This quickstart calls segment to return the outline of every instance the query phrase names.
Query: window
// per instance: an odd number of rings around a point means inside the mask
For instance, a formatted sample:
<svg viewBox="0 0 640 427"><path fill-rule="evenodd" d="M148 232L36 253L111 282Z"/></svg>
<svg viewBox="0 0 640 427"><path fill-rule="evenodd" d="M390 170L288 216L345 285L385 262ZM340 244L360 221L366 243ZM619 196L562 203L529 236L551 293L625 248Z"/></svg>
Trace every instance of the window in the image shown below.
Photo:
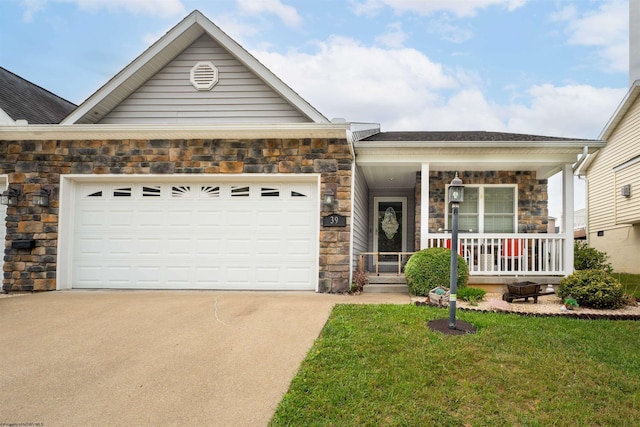
<svg viewBox="0 0 640 427"><path fill-rule="evenodd" d="M516 233L517 213L517 185L485 185L483 186L465 186L464 193L464 202L459 205L459 230L469 231L475 233ZM451 216L450 207L447 200L448 224L451 224Z"/></svg>
<svg viewBox="0 0 640 427"><path fill-rule="evenodd" d="M161 186L157 185L159 186L142 186L142 196L145 197L160 197L161 195Z"/></svg>
<svg viewBox="0 0 640 427"><path fill-rule="evenodd" d="M113 196L116 197L131 197L132 195L132 187L123 187L119 188L115 188L113 191Z"/></svg>

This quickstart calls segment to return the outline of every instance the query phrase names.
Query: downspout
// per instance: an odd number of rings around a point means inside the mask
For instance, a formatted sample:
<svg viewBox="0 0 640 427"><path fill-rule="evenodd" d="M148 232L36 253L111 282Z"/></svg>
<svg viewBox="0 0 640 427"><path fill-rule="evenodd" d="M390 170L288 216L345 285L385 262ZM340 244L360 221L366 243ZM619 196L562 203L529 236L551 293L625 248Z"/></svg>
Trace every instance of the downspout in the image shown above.
<svg viewBox="0 0 640 427"><path fill-rule="evenodd" d="M352 210L351 215L350 231L349 254L349 262L350 266L349 273L349 281L348 283L349 289L353 281L354 261L354 225L355 203L355 193L356 171L356 160L353 137L351 129L346 129L346 138L352 158L351 173L351 192L350 201Z"/></svg>

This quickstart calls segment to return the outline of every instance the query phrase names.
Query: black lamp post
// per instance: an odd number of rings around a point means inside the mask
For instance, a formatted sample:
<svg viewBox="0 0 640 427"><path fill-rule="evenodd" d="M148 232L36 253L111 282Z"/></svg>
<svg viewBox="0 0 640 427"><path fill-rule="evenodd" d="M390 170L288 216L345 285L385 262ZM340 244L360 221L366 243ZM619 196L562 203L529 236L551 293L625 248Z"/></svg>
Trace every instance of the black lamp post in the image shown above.
<svg viewBox="0 0 640 427"><path fill-rule="evenodd" d="M451 231L452 229L452 239L451 243L452 251L450 269L450 302L449 329L456 329L457 275L458 238L458 227L459 205L464 199L464 186L456 171L455 178L451 181L448 191L449 201L451 205L452 217Z"/></svg>

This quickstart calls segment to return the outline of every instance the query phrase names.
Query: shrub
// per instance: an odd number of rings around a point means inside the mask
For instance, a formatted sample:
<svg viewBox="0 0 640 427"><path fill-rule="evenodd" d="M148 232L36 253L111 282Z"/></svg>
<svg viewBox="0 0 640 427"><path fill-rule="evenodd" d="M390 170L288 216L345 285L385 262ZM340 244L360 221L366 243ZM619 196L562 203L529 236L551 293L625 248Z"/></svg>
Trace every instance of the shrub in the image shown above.
<svg viewBox="0 0 640 427"><path fill-rule="evenodd" d="M358 293L363 291L364 286L368 284L369 280L367 275L368 274L359 270L353 271L353 277L350 289L350 293Z"/></svg>
<svg viewBox="0 0 640 427"><path fill-rule="evenodd" d="M572 296L580 306L593 308L608 309L619 308L624 305L624 291L620 282L608 273L602 270L594 269L589 270L579 270L561 280L558 289L558 296L563 299Z"/></svg>
<svg viewBox="0 0 640 427"><path fill-rule="evenodd" d="M574 270L588 270L593 269L602 270L608 273L612 273L613 269L610 263L606 262L609 257L606 253L590 247L588 245L585 241L576 240L574 243Z"/></svg>
<svg viewBox="0 0 640 427"><path fill-rule="evenodd" d="M473 305L479 301L483 301L486 291L482 289L478 288L468 287L464 287L457 292L457 297L462 300L467 301Z"/></svg>
<svg viewBox="0 0 640 427"><path fill-rule="evenodd" d="M414 253L405 266L405 276L410 293L419 296L427 296L429 291L438 286L449 287L450 283L450 264L452 251L445 248L430 248ZM457 275L457 286L460 288L464 287L467 283L469 272L467 264L463 257L458 254Z"/></svg>

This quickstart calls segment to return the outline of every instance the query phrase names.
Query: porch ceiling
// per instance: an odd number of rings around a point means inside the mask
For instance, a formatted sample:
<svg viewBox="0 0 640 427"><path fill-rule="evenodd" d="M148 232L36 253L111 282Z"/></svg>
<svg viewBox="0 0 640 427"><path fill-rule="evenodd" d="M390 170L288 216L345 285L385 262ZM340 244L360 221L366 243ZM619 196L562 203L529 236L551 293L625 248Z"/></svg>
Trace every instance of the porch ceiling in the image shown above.
<svg viewBox="0 0 640 427"><path fill-rule="evenodd" d="M421 170L422 163L428 163L431 171L506 171L531 170L536 172L538 178L545 179L560 171L565 164L574 164L582 148L574 147L552 148L548 147L544 150L528 148L515 148L511 147L484 149L467 147L463 149L442 149L433 150L398 148L356 148L356 164L361 168L370 188L413 188L415 184L415 178L416 172Z"/></svg>

